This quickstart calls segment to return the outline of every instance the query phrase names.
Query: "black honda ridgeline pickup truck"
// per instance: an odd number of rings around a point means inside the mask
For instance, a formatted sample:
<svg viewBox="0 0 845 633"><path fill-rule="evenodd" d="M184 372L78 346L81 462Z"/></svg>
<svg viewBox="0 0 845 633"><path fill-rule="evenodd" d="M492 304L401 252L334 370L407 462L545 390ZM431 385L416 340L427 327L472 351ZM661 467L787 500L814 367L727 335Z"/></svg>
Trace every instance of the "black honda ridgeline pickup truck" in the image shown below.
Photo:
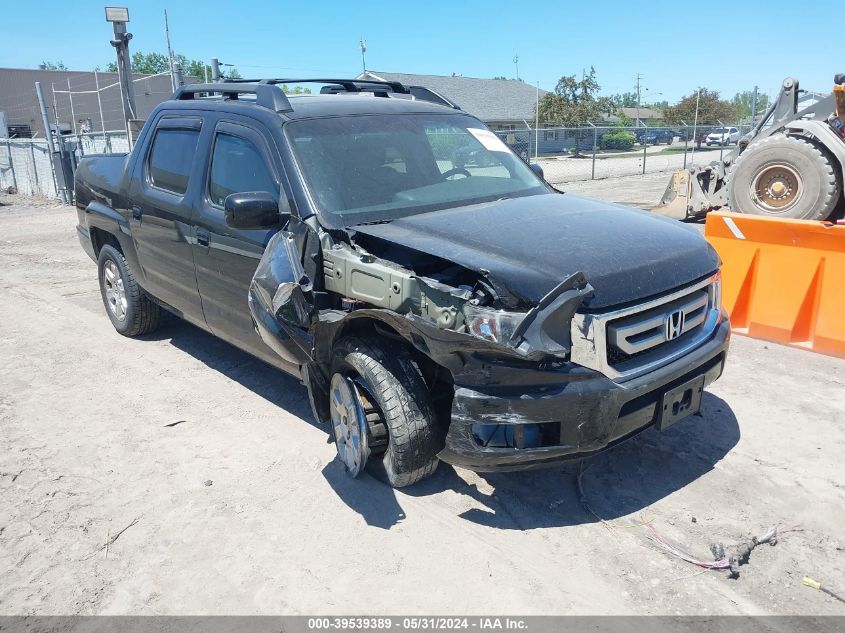
<svg viewBox="0 0 845 633"><path fill-rule="evenodd" d="M351 80L309 80L322 85L319 94L287 98L278 84L303 80L267 80L185 86L151 113L131 153L82 159L75 178L79 240L97 265L105 311L120 334L133 337L153 331L165 309L304 381L316 419L332 426L339 458L353 477L369 462L395 487L413 484L434 473L438 459L473 470L514 470L592 455L653 425L660 430L699 410L703 389L722 373L729 342L729 321L721 308L719 258L693 228L641 211L564 194L545 183L539 166L526 164L481 123L442 96L419 86Z"/></svg>

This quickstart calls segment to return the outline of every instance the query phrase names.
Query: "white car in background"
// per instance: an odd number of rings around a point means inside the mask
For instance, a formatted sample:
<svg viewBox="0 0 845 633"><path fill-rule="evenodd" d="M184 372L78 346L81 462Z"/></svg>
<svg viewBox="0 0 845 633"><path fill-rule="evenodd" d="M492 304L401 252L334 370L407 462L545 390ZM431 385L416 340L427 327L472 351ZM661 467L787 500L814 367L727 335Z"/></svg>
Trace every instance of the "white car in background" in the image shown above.
<svg viewBox="0 0 845 633"><path fill-rule="evenodd" d="M721 128L717 128L710 132L706 138L706 146L717 145L726 145L738 143L741 135L737 127L722 127Z"/></svg>

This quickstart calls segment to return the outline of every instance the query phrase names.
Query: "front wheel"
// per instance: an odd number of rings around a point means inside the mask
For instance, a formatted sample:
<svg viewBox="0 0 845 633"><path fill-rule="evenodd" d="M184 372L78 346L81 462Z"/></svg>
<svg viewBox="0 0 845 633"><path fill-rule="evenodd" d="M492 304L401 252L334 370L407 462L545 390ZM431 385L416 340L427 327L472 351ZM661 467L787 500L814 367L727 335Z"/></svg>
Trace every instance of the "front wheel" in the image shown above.
<svg viewBox="0 0 845 633"><path fill-rule="evenodd" d="M339 457L350 475L357 476L369 460L369 467L381 472L390 485L397 488L414 484L432 475L438 466L437 454L441 448L434 410L428 388L418 367L408 350L398 342L361 338L353 336L340 340L334 348L330 391L329 395L333 430Z"/></svg>
<svg viewBox="0 0 845 633"><path fill-rule="evenodd" d="M121 251L110 243L101 248L98 259L99 283L103 302L108 316L118 333L130 337L147 334L155 330L160 323L161 309L144 292L136 282Z"/></svg>

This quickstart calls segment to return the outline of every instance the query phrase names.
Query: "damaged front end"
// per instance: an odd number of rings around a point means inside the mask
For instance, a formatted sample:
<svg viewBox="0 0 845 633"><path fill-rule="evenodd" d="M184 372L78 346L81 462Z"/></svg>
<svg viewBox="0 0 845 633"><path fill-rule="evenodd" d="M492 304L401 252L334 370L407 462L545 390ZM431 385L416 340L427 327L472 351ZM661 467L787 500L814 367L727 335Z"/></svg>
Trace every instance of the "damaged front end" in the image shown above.
<svg viewBox="0 0 845 633"><path fill-rule="evenodd" d="M295 233L278 233L270 242L250 287L249 305L257 330L266 344L286 360L299 363L315 415L321 422L330 419L328 394L333 345L345 335L363 330L375 335L401 339L417 355L435 401L447 400L440 409L445 439L440 459L476 470L518 469L588 454L604 448L655 422L661 391L683 382L688 375L704 373L707 384L720 375L727 333L660 371L628 381L624 386L593 367L573 362L573 336L580 347L588 344L575 316L594 291L583 273L573 272L535 303L501 284L489 270L472 270L444 259L360 233L342 234L311 229L308 238L297 237Z"/></svg>

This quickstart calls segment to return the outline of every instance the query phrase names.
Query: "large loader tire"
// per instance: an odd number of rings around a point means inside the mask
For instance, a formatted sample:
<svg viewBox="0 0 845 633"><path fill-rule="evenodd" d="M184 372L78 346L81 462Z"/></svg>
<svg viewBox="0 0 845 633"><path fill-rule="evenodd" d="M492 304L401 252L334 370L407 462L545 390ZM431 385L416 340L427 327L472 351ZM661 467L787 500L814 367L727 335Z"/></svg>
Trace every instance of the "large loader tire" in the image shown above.
<svg viewBox="0 0 845 633"><path fill-rule="evenodd" d="M812 142L798 137L776 134L753 144L742 153L728 173L726 179L730 209L735 212L794 219L823 220L832 213L839 199L841 187L838 166Z"/></svg>

